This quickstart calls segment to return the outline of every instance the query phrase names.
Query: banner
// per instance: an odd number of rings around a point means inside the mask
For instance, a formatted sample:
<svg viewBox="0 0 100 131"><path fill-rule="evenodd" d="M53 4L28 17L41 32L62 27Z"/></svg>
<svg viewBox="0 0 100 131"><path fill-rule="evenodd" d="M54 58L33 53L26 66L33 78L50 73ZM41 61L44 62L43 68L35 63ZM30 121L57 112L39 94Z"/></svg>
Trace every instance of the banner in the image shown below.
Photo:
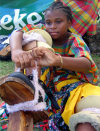
<svg viewBox="0 0 100 131"><path fill-rule="evenodd" d="M4 38L8 37L15 28L20 29L26 25L27 24L33 24L33 25L38 23L39 21L43 20L44 12L43 14L44 10L55 0L5 0L7 1L3 0L0 0L0 40ZM98 23L100 23L100 10L99 12Z"/></svg>
<svg viewBox="0 0 100 131"><path fill-rule="evenodd" d="M27 24L33 24L33 25L38 23L38 22L42 20L44 15L43 14L44 10L55 0L10 0L4 1L6 0L0 0L0 39L7 37L8 37L15 28L20 29L26 25Z"/></svg>

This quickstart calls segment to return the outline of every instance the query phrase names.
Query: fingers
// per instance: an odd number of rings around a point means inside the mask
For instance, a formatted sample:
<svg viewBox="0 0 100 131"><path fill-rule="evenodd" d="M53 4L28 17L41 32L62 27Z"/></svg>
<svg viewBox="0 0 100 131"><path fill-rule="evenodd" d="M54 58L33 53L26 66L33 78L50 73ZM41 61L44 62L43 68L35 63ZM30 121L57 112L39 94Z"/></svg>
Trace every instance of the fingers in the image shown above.
<svg viewBox="0 0 100 131"><path fill-rule="evenodd" d="M29 67L34 67L35 65L33 57L31 54L31 52L25 51L18 51L17 54L16 52L12 58L13 61L15 62L16 66L21 68L22 69Z"/></svg>
<svg viewBox="0 0 100 131"><path fill-rule="evenodd" d="M32 56L36 59L38 59L42 57L47 49L48 48L40 47L36 47L38 48L34 48L32 51Z"/></svg>
<svg viewBox="0 0 100 131"><path fill-rule="evenodd" d="M55 53L48 49L49 48L38 47L34 49L33 50L33 54L34 58L37 62L38 66L44 67L45 66L54 66L55 60Z"/></svg>
<svg viewBox="0 0 100 131"><path fill-rule="evenodd" d="M22 57L19 58L19 60L21 64L21 68L23 69L24 68L33 66L33 68L35 64L33 58L29 52L25 52L22 56Z"/></svg>
<svg viewBox="0 0 100 131"><path fill-rule="evenodd" d="M18 50L12 54L13 58L12 56L14 63L15 61L16 66L21 68L22 69L29 67L35 67L35 61L37 61L37 64L40 66L45 66L53 64L50 62L52 62L54 58L53 54L55 54L47 48L42 47L38 47L36 48L35 48L31 51L33 52L28 51Z"/></svg>

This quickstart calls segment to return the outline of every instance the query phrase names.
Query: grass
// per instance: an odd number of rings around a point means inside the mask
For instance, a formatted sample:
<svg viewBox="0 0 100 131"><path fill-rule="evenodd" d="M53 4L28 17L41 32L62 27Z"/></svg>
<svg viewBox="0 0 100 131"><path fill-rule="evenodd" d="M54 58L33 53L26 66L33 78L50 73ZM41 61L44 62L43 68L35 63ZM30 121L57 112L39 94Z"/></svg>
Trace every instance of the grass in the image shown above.
<svg viewBox="0 0 100 131"><path fill-rule="evenodd" d="M92 55L92 57L94 60L99 70L100 70L100 56L96 55Z"/></svg>
<svg viewBox="0 0 100 131"><path fill-rule="evenodd" d="M7 75L13 72L14 70L14 63L11 61L0 61L0 77Z"/></svg>

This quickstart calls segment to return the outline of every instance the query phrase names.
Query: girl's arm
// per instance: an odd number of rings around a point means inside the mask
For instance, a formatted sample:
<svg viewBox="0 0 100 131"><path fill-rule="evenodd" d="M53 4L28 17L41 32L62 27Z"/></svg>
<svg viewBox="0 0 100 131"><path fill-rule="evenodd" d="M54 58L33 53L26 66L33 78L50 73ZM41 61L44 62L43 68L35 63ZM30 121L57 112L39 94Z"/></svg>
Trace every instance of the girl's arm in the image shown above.
<svg viewBox="0 0 100 131"><path fill-rule="evenodd" d="M56 66L66 69L78 72L87 72L90 68L91 70L91 63L87 58L83 57L73 58L75 57L63 57L59 55L57 55L49 50L50 49L42 48L35 48L33 52L34 57L38 58L38 64L41 66Z"/></svg>
<svg viewBox="0 0 100 131"><path fill-rule="evenodd" d="M14 31L11 35L10 40L10 44L12 53L17 50L22 50L22 46L23 32L21 31Z"/></svg>
<svg viewBox="0 0 100 131"><path fill-rule="evenodd" d="M11 50L12 61L16 64L16 66L21 68L22 69L26 67L29 67L34 65L34 62L32 62L32 58L33 60L31 53L23 50L22 47L23 32L21 31L17 31L13 32L10 38L10 42Z"/></svg>
<svg viewBox="0 0 100 131"><path fill-rule="evenodd" d="M62 67L66 69L78 72L86 72L91 69L91 63L87 58L83 57L73 58L75 57L63 57L61 58L63 62L62 63Z"/></svg>

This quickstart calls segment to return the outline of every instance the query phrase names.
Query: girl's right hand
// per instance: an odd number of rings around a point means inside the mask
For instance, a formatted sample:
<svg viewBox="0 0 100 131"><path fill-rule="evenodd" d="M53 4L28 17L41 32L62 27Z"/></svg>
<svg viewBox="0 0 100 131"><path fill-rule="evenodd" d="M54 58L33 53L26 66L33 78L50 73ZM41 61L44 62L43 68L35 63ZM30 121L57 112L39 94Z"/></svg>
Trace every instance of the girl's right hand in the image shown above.
<svg viewBox="0 0 100 131"><path fill-rule="evenodd" d="M16 65L17 68L21 67L19 68L23 69L29 67L34 67L35 65L34 60L32 56L31 51L24 51L21 49L15 49L17 50L13 50L12 53L12 60Z"/></svg>

